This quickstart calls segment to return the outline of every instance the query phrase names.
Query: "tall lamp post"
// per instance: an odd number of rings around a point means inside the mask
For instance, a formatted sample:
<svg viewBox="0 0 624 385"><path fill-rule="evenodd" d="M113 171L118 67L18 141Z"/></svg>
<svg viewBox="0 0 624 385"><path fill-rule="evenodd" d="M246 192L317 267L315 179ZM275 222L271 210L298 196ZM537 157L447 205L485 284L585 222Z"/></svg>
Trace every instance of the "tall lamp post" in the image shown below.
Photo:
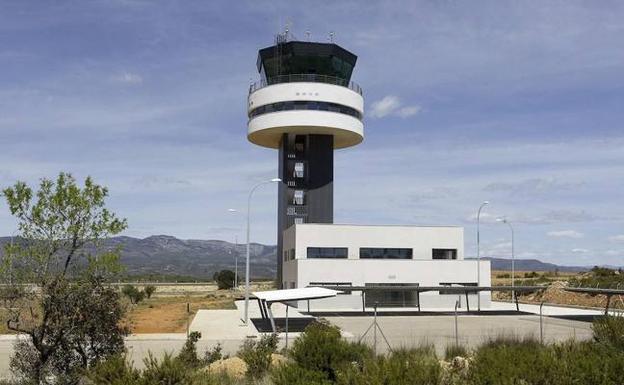
<svg viewBox="0 0 624 385"><path fill-rule="evenodd" d="M477 286L481 287L480 286L480 215L482 210L485 206L489 204L489 201L484 201L480 206L477 213ZM481 304L480 297L480 293L481 292L477 291L478 311L481 311L480 304Z"/></svg>
<svg viewBox="0 0 624 385"><path fill-rule="evenodd" d="M235 267L235 271L234 288L238 290L238 249L237 251L238 245L238 238L236 234L235 236L235 246L234 251ZM238 210L231 208L227 210L229 211L227 212L234 213L238 213Z"/></svg>
<svg viewBox="0 0 624 385"><path fill-rule="evenodd" d="M246 264L245 287L245 299L244 320L244 324L247 325L248 323L249 292L250 286L250 218L251 200L253 192L260 186L265 184L281 182L282 180L279 178L275 178L268 181L261 182L257 184L251 189L248 197L247 216L247 228L246 235L247 239L246 254Z"/></svg>
<svg viewBox="0 0 624 385"><path fill-rule="evenodd" d="M511 231L511 258L512 256L511 268L512 272L511 273L512 299L512 301L515 301L515 265L514 242L514 229L510 221L509 221L504 217L500 218L497 218L497 221L508 225Z"/></svg>

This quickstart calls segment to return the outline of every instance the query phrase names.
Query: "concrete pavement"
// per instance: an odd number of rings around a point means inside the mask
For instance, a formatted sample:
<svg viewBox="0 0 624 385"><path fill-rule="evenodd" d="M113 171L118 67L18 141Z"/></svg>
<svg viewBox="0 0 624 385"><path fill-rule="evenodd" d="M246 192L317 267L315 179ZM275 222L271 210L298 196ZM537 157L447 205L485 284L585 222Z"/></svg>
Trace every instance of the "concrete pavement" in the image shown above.
<svg viewBox="0 0 624 385"><path fill-rule="evenodd" d="M393 348L418 346L424 343L433 344L439 353L443 353L444 349L455 341L455 317L451 315L411 315L378 316L379 325ZM460 343L473 347L501 335L539 338L539 305L520 304L520 310L525 313L509 315L470 315L458 312L458 327ZM190 326L190 331L198 331L202 333L202 337L198 344L200 354L221 343L225 354L235 354L244 340L248 338L257 338L260 334L251 323L246 326L242 324L243 306L242 301L237 301L237 310L199 310ZM600 316L602 311L552 306L544 306L543 328L545 341L550 342L571 339L581 340L591 338L591 323L557 317ZM143 366L143 361L151 352L154 357L160 358L166 353L176 354L186 341L186 333L172 333L170 334L144 334L127 336L126 343L130 358L138 368ZM336 314L325 316L328 320L342 329L344 337L353 340L358 340L374 319L370 315L352 314ZM0 339L0 379L5 378L9 375L9 359L13 351L13 345L18 337L14 335L2 335ZM515 310L515 305L510 303L494 302L491 309L495 311ZM285 309L284 305L274 304L273 310L274 316L280 318L285 316ZM309 315L299 313L296 309L290 308L288 318L309 318ZM260 313L256 303L252 302L250 306L250 318L259 317ZM379 352L388 351L379 333L378 344ZM372 345L372 333L364 341ZM288 333L292 340L297 337L298 333ZM280 346L284 345L284 333L280 337Z"/></svg>

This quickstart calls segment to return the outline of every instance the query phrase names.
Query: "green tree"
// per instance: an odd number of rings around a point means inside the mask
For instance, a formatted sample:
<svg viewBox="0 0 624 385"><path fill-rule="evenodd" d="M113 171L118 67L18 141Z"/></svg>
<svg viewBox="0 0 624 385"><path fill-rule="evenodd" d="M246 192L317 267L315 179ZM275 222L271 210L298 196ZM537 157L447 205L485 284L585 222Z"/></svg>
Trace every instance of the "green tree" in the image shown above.
<svg viewBox="0 0 624 385"><path fill-rule="evenodd" d="M81 188L70 174L61 173L56 180L42 179L36 193L22 181L2 191L11 213L18 221L21 242L7 246L1 260L0 273L3 283L0 295L8 311L5 322L9 330L27 335L28 339L16 346L17 350L11 361L11 368L16 376L30 382L44 384L52 378L55 383L72 383L78 380L71 376L83 369L124 350L123 337L128 331L121 324L125 309L120 305L119 293L105 284L121 271L118 250L101 250L99 240L121 232L127 227L125 219L119 219L105 207L105 200L108 195L107 189L87 178Z"/></svg>
<svg viewBox="0 0 624 385"><path fill-rule="evenodd" d="M131 302L133 304L137 304L143 300L145 296L145 292L143 291L138 290L135 286L131 285L125 285L122 289L122 294L126 296Z"/></svg>
<svg viewBox="0 0 624 385"><path fill-rule="evenodd" d="M213 277L217 284L219 289L230 289L234 287L235 273L230 270L222 270L215 273Z"/></svg>
<svg viewBox="0 0 624 385"><path fill-rule="evenodd" d="M144 292L147 299L150 299L153 294L157 290L156 286L152 285L146 285L143 291Z"/></svg>

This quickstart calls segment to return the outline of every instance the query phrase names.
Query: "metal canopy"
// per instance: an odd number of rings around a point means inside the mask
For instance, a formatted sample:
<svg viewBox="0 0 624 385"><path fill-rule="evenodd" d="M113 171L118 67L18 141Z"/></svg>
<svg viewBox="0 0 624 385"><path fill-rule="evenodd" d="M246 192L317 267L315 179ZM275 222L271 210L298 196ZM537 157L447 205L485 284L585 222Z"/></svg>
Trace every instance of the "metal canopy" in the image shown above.
<svg viewBox="0 0 624 385"><path fill-rule="evenodd" d="M309 300L333 297L335 297L340 291L327 288L317 287L308 287L306 288L289 289L255 292L252 293L255 297L268 303L304 300Z"/></svg>
<svg viewBox="0 0 624 385"><path fill-rule="evenodd" d="M377 285L373 286L328 286L322 287L337 290L341 290L345 292L362 291L362 308L365 312L365 293L368 291L407 291L416 292L418 299L418 309L420 312L420 293L434 291L443 291L449 294L466 295L466 300L467 310L470 311L469 307L468 294L473 293L477 293L483 291L501 291L524 292L530 292L547 289L547 286L421 286L417 285L405 286ZM517 296L515 296L515 302L517 311L519 311L519 305Z"/></svg>
<svg viewBox="0 0 624 385"><path fill-rule="evenodd" d="M310 300L334 297L341 291L327 288L315 287L308 287L306 288L289 289L255 292L251 293L257 298L261 314L263 319L269 318L273 332L277 331L273 315L271 309L271 305L276 302L286 304L286 324L288 324L288 307L290 306L289 302Z"/></svg>

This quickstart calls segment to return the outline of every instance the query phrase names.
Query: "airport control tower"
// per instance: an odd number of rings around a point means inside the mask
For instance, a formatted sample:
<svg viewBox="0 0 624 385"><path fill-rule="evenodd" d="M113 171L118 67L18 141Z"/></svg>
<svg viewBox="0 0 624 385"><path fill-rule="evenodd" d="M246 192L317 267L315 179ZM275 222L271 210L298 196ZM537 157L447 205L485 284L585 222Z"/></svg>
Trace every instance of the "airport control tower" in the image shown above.
<svg viewBox="0 0 624 385"><path fill-rule="evenodd" d="M278 193L278 214L277 283L282 284L282 261L294 258L294 250L283 250L283 231L295 223L333 223L333 150L358 145L363 139L363 98L361 88L350 80L357 59L356 55L333 43L288 41L287 34L277 36L275 45L259 50L257 65L261 80L250 86L248 98L248 140L255 144L279 150L279 176L282 180Z"/></svg>

